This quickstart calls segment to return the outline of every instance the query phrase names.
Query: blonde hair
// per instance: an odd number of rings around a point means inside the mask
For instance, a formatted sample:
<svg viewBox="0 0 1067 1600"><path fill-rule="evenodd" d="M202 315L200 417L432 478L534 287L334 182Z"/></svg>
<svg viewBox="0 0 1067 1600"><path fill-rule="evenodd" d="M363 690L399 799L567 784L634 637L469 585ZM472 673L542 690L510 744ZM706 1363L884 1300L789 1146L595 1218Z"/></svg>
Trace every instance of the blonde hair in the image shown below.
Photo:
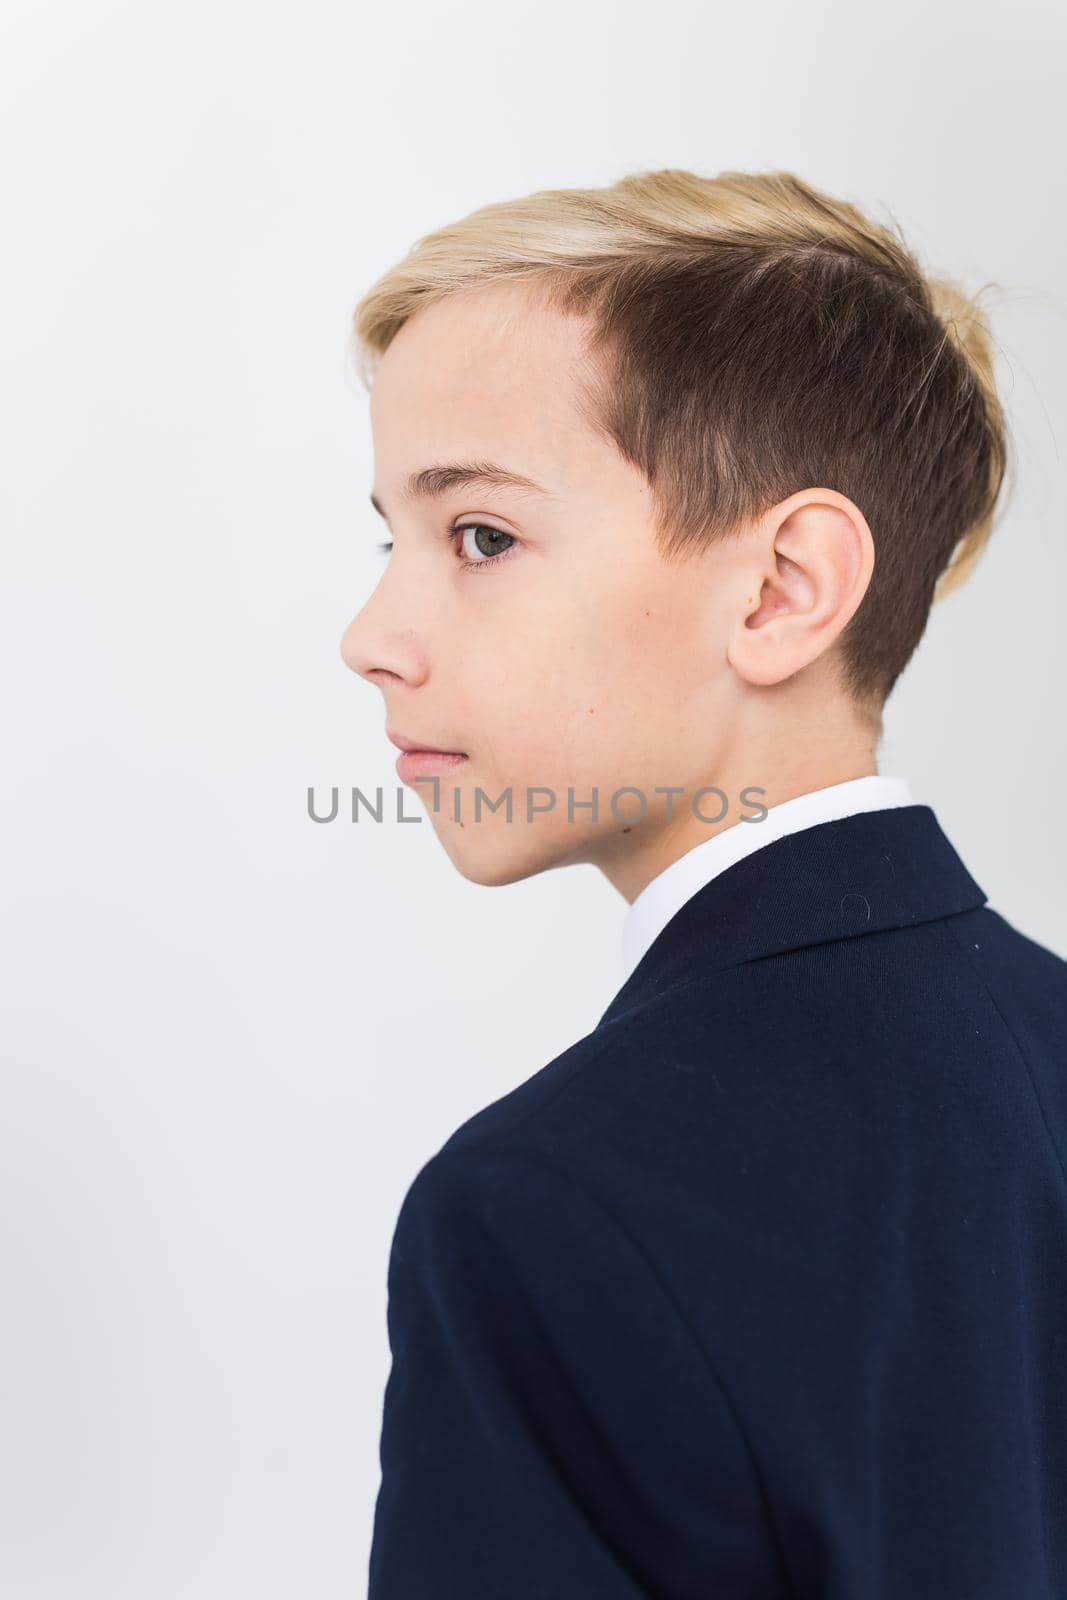
<svg viewBox="0 0 1067 1600"><path fill-rule="evenodd" d="M420 308L445 296L508 280L524 280L552 309L590 317L589 366L577 375L583 414L646 476L652 488L659 545L668 557L730 534L804 486L831 487L853 500L870 524L877 556L869 590L838 641L844 684L877 721L883 703L923 635L931 605L966 579L989 539L1008 460L1009 436L997 391L989 321L978 303L952 278L925 275L900 233L788 172L698 174L668 168L630 174L607 188L545 190L483 207L424 236L364 294L354 310L351 354L366 387L395 334Z"/></svg>

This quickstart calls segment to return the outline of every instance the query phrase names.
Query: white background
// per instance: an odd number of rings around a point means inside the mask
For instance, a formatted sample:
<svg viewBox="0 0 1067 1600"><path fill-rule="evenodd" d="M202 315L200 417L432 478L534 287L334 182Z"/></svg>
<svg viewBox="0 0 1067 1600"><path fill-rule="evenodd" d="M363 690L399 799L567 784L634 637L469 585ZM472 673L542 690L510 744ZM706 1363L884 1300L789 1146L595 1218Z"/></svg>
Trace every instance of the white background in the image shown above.
<svg viewBox="0 0 1067 1600"><path fill-rule="evenodd" d="M459 877L429 827L310 822L306 788L396 786L380 697L340 662L340 634L381 571L366 398L345 363L350 312L358 296L417 236L486 202L543 188L608 183L639 166L785 168L899 223L928 266L1012 291L994 317L1020 480L977 575L942 607L890 702L880 766L932 806L992 904L1025 932L1067 955L1063 825L1067 289L1063 8L1051 4L897 4L878 18L853 4L423 4L359 11L353 3L5 3L0 41L2 410L3 1045L0 1146L0 1594L46 1600L212 1600L364 1594L387 1352L385 1274L395 1213L413 1175L460 1121L537 1070L594 1024L621 980L621 898L589 867L490 891Z"/></svg>

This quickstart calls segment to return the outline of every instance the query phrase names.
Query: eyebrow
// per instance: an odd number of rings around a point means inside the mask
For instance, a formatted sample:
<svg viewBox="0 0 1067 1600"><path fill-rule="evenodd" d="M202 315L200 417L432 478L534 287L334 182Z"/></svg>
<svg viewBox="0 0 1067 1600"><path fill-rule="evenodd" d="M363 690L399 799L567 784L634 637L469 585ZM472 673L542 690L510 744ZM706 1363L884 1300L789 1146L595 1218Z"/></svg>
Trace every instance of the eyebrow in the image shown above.
<svg viewBox="0 0 1067 1600"><path fill-rule="evenodd" d="M548 490L528 477L491 462L477 461L466 463L449 463L430 466L413 472L401 487L400 498L405 502L440 497L455 489L479 486L483 487L510 488L554 498ZM386 514L375 494L371 492L370 501L375 510L384 518Z"/></svg>

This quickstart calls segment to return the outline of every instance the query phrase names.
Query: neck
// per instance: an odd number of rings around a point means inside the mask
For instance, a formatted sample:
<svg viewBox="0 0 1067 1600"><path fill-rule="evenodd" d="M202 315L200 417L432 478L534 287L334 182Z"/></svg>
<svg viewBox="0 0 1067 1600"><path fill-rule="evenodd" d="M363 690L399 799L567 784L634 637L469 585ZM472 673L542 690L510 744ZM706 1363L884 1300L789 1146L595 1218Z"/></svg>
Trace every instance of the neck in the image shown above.
<svg viewBox="0 0 1067 1600"><path fill-rule="evenodd" d="M829 743L823 722L799 733L794 724L787 739L783 734L767 742L761 762L751 741L745 741L744 753L717 762L715 772L697 779L684 793L674 796L671 820L667 819L666 796L660 814L649 813L625 832L611 835L595 863L629 903L662 871L701 842L740 824L743 818L815 790L878 773L875 752L878 735L868 727L851 729L847 735ZM693 798L699 788L713 785L721 794L710 792L699 798L698 807L709 819L725 812L720 821L705 821L693 811Z"/></svg>

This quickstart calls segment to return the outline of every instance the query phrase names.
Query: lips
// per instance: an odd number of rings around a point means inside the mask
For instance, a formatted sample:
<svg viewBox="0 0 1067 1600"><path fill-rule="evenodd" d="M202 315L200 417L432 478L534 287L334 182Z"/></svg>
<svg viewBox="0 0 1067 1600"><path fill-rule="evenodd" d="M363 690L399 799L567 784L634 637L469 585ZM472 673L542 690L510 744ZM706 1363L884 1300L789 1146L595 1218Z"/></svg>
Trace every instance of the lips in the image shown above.
<svg viewBox="0 0 1067 1600"><path fill-rule="evenodd" d="M409 738L401 734L387 731L387 737L401 752L395 765L400 780L409 783L418 778L439 776L460 766L468 759L465 752L443 750Z"/></svg>
<svg viewBox="0 0 1067 1600"><path fill-rule="evenodd" d="M398 757L394 766L401 781L410 782L415 779L442 775L465 763L467 759L465 755L457 753L422 751L403 751Z"/></svg>
<svg viewBox="0 0 1067 1600"><path fill-rule="evenodd" d="M428 740L417 740L398 733L387 730L387 738L399 749L404 752L423 752L438 755L460 755L465 756L465 752L449 750Z"/></svg>

